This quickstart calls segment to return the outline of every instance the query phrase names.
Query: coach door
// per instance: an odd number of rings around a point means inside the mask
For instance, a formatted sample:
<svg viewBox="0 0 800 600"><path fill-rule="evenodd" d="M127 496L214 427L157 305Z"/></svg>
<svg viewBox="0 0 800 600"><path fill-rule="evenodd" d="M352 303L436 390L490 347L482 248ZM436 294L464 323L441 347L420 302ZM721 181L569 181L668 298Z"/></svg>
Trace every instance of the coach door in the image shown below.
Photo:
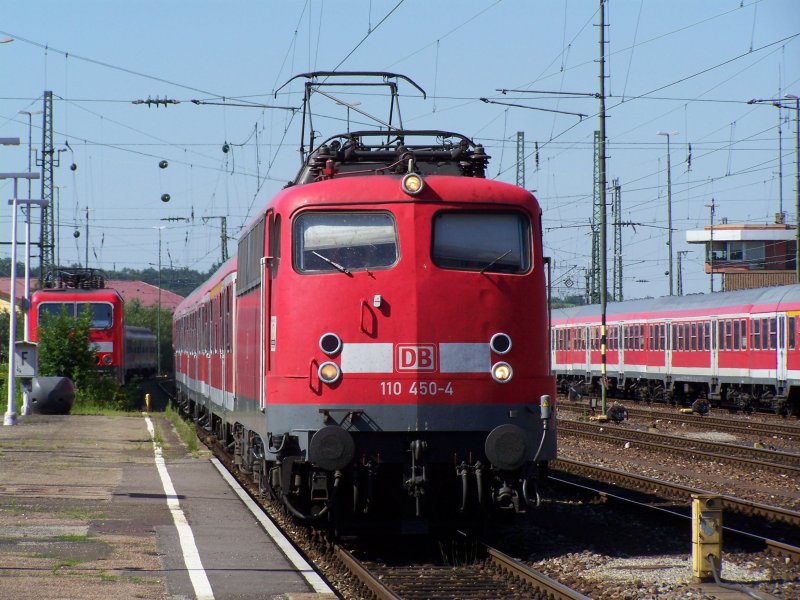
<svg viewBox="0 0 800 600"><path fill-rule="evenodd" d="M776 379L779 381L786 381L787 377L787 355L786 314L778 314L777 319L778 334L777 339L777 368Z"/></svg>
<svg viewBox="0 0 800 600"><path fill-rule="evenodd" d="M719 347L721 342L720 339L719 319L716 317L711 317L710 324L711 328L710 337L710 377L715 380L718 376L719 370Z"/></svg>

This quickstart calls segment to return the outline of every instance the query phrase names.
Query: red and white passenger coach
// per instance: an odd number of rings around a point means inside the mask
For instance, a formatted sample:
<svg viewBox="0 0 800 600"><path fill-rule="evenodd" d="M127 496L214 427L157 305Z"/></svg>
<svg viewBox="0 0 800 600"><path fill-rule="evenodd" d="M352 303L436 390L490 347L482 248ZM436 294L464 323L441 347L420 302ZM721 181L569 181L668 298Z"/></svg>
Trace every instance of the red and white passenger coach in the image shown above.
<svg viewBox="0 0 800 600"><path fill-rule="evenodd" d="M535 499L535 482L556 452L555 419L549 418L556 383L549 366L547 313L539 204L527 190L483 178L489 156L467 138L450 132L391 130L350 133L332 137L311 152L295 181L272 199L240 237L238 253L176 309L174 324L178 400L225 444L235 449L236 462L299 519L329 519L334 524L396 519L406 525L488 512L491 506L521 511Z"/></svg>
<svg viewBox="0 0 800 600"><path fill-rule="evenodd" d="M800 413L800 284L711 294L637 300L607 304L607 378L610 392L635 399L686 403L704 397L713 405L746 410L759 409L787 413ZM591 393L597 393L601 373L600 322L599 304L553 310L552 343L552 362L562 390L579 387Z"/></svg>

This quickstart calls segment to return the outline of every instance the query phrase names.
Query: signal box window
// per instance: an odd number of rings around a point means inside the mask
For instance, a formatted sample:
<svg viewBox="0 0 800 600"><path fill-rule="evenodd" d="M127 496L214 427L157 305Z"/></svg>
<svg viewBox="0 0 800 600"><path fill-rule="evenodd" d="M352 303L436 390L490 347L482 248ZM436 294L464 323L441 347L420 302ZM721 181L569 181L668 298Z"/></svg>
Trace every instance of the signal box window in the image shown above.
<svg viewBox="0 0 800 600"><path fill-rule="evenodd" d="M530 249L530 222L527 216L517 212L497 213L439 212L434 218L433 227L432 260L438 267L446 269L515 274L527 272L531 266Z"/></svg>
<svg viewBox="0 0 800 600"><path fill-rule="evenodd" d="M398 248L396 227L392 214L380 212L307 212L296 219L294 226L294 263L297 270L304 273L326 273L339 271L345 273L356 270L383 269L392 267L398 261Z"/></svg>

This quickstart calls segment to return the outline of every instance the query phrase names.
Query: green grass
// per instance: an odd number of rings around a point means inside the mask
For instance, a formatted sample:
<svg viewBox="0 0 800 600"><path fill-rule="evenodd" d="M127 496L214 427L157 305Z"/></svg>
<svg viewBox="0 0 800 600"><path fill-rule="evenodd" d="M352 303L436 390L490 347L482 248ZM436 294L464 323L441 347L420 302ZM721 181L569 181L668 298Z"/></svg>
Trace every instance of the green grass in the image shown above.
<svg viewBox="0 0 800 600"><path fill-rule="evenodd" d="M84 562L88 562L89 561L73 558L68 559L63 559L57 562L53 567L53 572L56 572L61 569L64 568L74 567Z"/></svg>
<svg viewBox="0 0 800 600"><path fill-rule="evenodd" d="M154 430L153 439L154 443L161 447L163 450L164 446L164 442L163 435L161 429L157 423L154 423Z"/></svg>
<svg viewBox="0 0 800 600"><path fill-rule="evenodd" d="M139 416L138 411L123 410L116 407L85 400L76 400L70 412L73 415L89 415L112 416Z"/></svg>
<svg viewBox="0 0 800 600"><path fill-rule="evenodd" d="M65 534L54 536L52 539L65 542L76 543L84 543L88 542L93 541L88 535Z"/></svg>
<svg viewBox="0 0 800 600"><path fill-rule="evenodd" d="M187 447L188 451L195 457L199 455L198 441L194 426L184 420L176 410L169 404L164 412L165 416L173 425L180 438Z"/></svg>
<svg viewBox="0 0 800 600"><path fill-rule="evenodd" d="M80 507L75 507L60 511L66 516L75 520L88 521L107 518L105 513Z"/></svg>

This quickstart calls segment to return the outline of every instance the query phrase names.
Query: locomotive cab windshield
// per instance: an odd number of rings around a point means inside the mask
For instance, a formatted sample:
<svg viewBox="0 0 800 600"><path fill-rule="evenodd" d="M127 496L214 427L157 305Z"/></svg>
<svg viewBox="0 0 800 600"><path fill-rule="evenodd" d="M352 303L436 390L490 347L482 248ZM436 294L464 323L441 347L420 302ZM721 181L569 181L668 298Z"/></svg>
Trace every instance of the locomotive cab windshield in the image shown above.
<svg viewBox="0 0 800 600"><path fill-rule="evenodd" d="M396 226L393 216L386 212L310 212L300 215L295 223L295 268L302 273L347 272L351 270L384 269L392 267L398 261L398 250Z"/></svg>

